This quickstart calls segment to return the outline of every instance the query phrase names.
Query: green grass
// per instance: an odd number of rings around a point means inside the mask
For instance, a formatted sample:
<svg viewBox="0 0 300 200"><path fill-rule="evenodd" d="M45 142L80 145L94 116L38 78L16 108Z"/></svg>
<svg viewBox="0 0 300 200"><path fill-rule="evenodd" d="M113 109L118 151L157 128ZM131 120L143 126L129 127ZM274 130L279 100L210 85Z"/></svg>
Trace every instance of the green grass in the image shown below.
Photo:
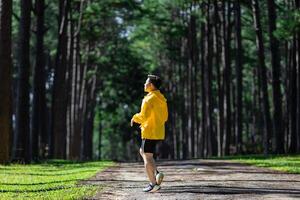
<svg viewBox="0 0 300 200"><path fill-rule="evenodd" d="M256 166L268 168L285 172L291 173L300 174L300 155L271 155L266 157L262 155L247 155L245 156L233 156L223 157L220 159L227 159L231 160Z"/></svg>
<svg viewBox="0 0 300 200"><path fill-rule="evenodd" d="M58 160L52 160L39 164L34 164L24 165L20 164L0 165L0 199L82 199L94 195L99 187L100 186L95 186L78 184L79 181L87 179L91 177L101 170L113 165L113 162L107 161L83 162L77 162Z"/></svg>

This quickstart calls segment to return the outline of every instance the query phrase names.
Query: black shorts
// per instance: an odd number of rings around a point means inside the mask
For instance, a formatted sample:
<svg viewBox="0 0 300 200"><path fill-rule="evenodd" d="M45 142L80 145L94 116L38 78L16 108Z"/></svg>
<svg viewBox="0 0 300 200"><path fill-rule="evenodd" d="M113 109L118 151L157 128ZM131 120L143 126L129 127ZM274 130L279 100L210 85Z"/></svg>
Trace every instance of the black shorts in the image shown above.
<svg viewBox="0 0 300 200"><path fill-rule="evenodd" d="M154 155L155 151L155 148L158 141L158 140L143 139L141 140L141 144L140 148L144 151L142 152L149 153L153 153Z"/></svg>

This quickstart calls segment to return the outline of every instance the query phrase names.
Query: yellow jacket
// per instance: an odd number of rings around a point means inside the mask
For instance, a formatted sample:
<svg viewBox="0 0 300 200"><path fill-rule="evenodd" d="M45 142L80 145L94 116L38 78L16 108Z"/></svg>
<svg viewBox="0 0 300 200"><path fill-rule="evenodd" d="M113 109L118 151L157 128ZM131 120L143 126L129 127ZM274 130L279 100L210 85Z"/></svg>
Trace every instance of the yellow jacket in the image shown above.
<svg viewBox="0 0 300 200"><path fill-rule="evenodd" d="M140 124L141 131L141 135L142 139L163 140L165 137L165 122L166 122L168 118L168 114L167 101L165 97L161 94L159 90L155 90L150 92L144 97L144 98L142 102L141 111L133 116L133 121Z"/></svg>

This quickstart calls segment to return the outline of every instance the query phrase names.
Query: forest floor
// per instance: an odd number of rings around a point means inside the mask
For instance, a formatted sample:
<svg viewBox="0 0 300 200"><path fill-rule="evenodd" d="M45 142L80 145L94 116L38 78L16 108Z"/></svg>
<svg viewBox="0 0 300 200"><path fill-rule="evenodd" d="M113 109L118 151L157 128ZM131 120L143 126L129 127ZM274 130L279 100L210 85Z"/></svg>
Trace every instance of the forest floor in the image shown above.
<svg viewBox="0 0 300 200"><path fill-rule="evenodd" d="M171 161L163 161L157 162L158 169L164 173L165 177L160 190L155 193L145 193L141 191L148 183L142 163L120 163L101 172L84 183L90 185L98 185L102 188L92 199L102 199L109 200L124 199L128 200L135 199L157 199L168 200L183 199L187 200L200 199L276 199L284 200L289 199L300 199L300 174L294 174L267 169L248 165L226 160L199 160Z"/></svg>

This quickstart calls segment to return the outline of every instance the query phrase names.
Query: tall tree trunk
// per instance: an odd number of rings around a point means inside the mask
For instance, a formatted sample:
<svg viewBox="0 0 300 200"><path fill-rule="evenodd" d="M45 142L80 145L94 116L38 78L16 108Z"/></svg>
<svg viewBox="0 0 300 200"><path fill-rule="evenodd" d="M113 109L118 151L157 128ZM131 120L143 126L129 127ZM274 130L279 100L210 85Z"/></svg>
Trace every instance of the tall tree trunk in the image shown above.
<svg viewBox="0 0 300 200"><path fill-rule="evenodd" d="M100 118L98 130L99 135L98 144L98 159L101 160L102 158L102 133L103 129L102 124L101 112L99 112L99 120ZM101 105L101 103L99 100L98 105Z"/></svg>
<svg viewBox="0 0 300 200"><path fill-rule="evenodd" d="M242 120L243 122L242 113L243 104L242 101L242 93L243 89L242 84L242 75L243 77L242 70L242 59L243 51L242 47L241 30L241 15L240 0L235 1L235 11L236 17L235 15L236 29L236 71L237 83L236 81L237 89L237 93L236 102L237 100L236 107L236 135L235 133L236 139L236 151L239 155L240 154L242 150Z"/></svg>
<svg viewBox="0 0 300 200"><path fill-rule="evenodd" d="M289 131L291 136L290 137L290 142L289 153L296 153L297 151L297 126L296 122L297 118L297 106L298 108L297 101L297 93L300 91L297 91L297 62L296 58L297 48L297 40L295 36L294 37L292 43L291 51L290 56L291 60L292 60L289 65L290 70L288 73L288 80L289 82L288 87L287 98L289 101L287 102L288 106L287 113L288 111L290 122L290 127Z"/></svg>
<svg viewBox="0 0 300 200"><path fill-rule="evenodd" d="M84 114L86 110L86 81L87 65L81 62L80 35L81 26L81 22L83 10L83 4L84 0L79 1L74 4L75 8L74 11L79 13L78 20L75 27L74 38L74 55L73 66L75 70L76 68L75 87L75 127L73 135L73 159L83 159L83 150L84 140L83 135L84 131ZM74 22L75 24L75 19Z"/></svg>
<svg viewBox="0 0 300 200"><path fill-rule="evenodd" d="M89 64L88 60L86 63L81 65L82 67L80 85L81 85L80 92L80 101L79 107L80 105L79 119L82 120L78 123L81 123L81 149L84 151L80 152L81 158L82 159L87 159L85 158L84 157L85 149L84 145L86 144L84 143L90 142L92 134L91 132L85 134L84 127L88 124L86 123L87 119L86 117L88 116L85 114L89 112L88 106L90 106L87 104L91 103L89 97L91 90L88 85L87 78L87 73ZM88 47L86 47L87 50L85 51L89 52L90 50L89 44ZM86 150L89 148L88 146ZM78 56L79 58L79 53Z"/></svg>
<svg viewBox="0 0 300 200"><path fill-rule="evenodd" d="M194 78L195 74L194 73L194 69L197 63L196 58L197 53L196 44L196 17L193 15L190 16L189 27L188 39L189 57L189 89L190 93L189 98L190 103L189 108L189 129L189 151L191 155L191 157L195 157L195 148L194 150L195 144L195 134L194 136L195 130L195 117L194 112L195 108L194 95L195 97L194 82Z"/></svg>
<svg viewBox="0 0 300 200"><path fill-rule="evenodd" d="M0 136L1 140L0 151L0 164L8 162L10 158L11 141L12 129L12 117L11 113L12 109L12 69L11 46L11 29L12 17L11 19L12 13L12 0L1 0L0 3L0 78L1 82L0 87Z"/></svg>
<svg viewBox="0 0 300 200"><path fill-rule="evenodd" d="M214 27L215 47L215 51L216 59L215 57L216 67L217 84L218 98L218 115L217 130L218 156L222 156L223 142L223 131L224 119L223 102L224 104L223 97L223 88L221 72L221 67L222 67L220 63L221 51L220 53L221 48L220 43L221 43L220 38L220 24L219 9L217 1L214 1Z"/></svg>
<svg viewBox="0 0 300 200"><path fill-rule="evenodd" d="M186 104L185 106L186 98L185 92L186 82L185 68L185 64L181 64L180 69L180 77L182 85L181 90L182 99L183 99L181 106L181 114L182 112L181 119L182 124L181 127L181 135L180 140L183 142L181 143L182 149L182 159L187 159L188 156L187 151L187 142L186 137L187 133L186 128L186 118L187 120L186 111ZM181 39L181 57L184 61L185 55L185 39L183 36Z"/></svg>
<svg viewBox="0 0 300 200"><path fill-rule="evenodd" d="M274 111L273 115L275 144L275 152L278 153L284 153L284 131L282 113L282 103L281 82L280 77L281 73L279 45L279 42L277 38L275 38L274 33L276 30L276 12L275 8L276 4L275 4L274 0L268 0L268 6L269 28L270 47L271 51L271 57L273 77L272 83L273 91L273 97Z"/></svg>
<svg viewBox="0 0 300 200"><path fill-rule="evenodd" d="M297 43L297 95L297 109L296 107L297 113L297 123L296 121L297 127L297 153L300 153L300 31L299 29L296 33ZM297 0L295 0L295 4L297 9L299 10L300 8L300 2Z"/></svg>
<svg viewBox="0 0 300 200"><path fill-rule="evenodd" d="M29 114L29 92L30 62L30 35L31 13L31 0L21 0L21 13L19 31L19 39L18 54L18 82L17 103L16 124L17 138L17 150L16 155L17 159L23 160L24 162L29 163L31 159L30 137Z"/></svg>
<svg viewBox="0 0 300 200"><path fill-rule="evenodd" d="M268 88L267 83L266 68L265 61L264 48L262 30L260 20L260 12L258 2L257 0L252 0L253 18L254 22L254 26L256 33L256 41L258 57L259 62L258 65L258 72L260 77L261 85L260 93L261 93L263 108L263 116L265 128L263 140L264 146L264 154L267 155L270 151L270 139L273 132L272 128L272 124L270 114L270 109L268 93L267 86Z"/></svg>
<svg viewBox="0 0 300 200"><path fill-rule="evenodd" d="M83 150L84 156L83 156L85 160L91 160L93 157L93 138L94 122L95 110L96 100L95 102L96 96L96 84L97 80L96 79L96 75L94 75L89 82L87 88L87 107L85 117L85 121L84 138L83 136L84 140Z"/></svg>
<svg viewBox="0 0 300 200"><path fill-rule="evenodd" d="M54 86L52 100L53 101L52 106L52 132L54 140L53 143L53 157L62 159L66 158L66 122L67 104L66 81L67 52L67 28L69 5L69 0L60 0L59 3L59 38L57 52L55 71L54 80Z"/></svg>
<svg viewBox="0 0 300 200"><path fill-rule="evenodd" d="M212 70L213 62L212 64L213 52L213 48L210 47L215 45L212 36L212 31L211 26L212 26L210 18L210 1L208 1L207 10L206 32L206 56L207 64L205 68L206 82L206 88L205 86L206 94L206 112L207 116L206 125L207 133L208 139L207 137L208 145L208 154L209 156L216 155L216 149L215 147L217 146L215 134L213 130L213 120L212 116L213 112L212 89Z"/></svg>
<svg viewBox="0 0 300 200"><path fill-rule="evenodd" d="M259 90L261 87L260 74L259 76L258 70L255 66L252 70L253 81L252 82L252 95L251 112L250 112L252 116L252 129L250 135L250 143L253 148L256 144L256 139L259 131L256 130L260 129L260 126L258 126L258 121L259 123L261 118L260 106L261 106L260 99L260 95ZM253 150L254 152L254 147ZM247 152L248 154L248 149Z"/></svg>
<svg viewBox="0 0 300 200"><path fill-rule="evenodd" d="M78 36L74 34L74 45L72 50L70 51L73 51L73 65L72 67L74 71L73 74L74 75L73 79L72 89L73 95L72 93L73 103L73 118L74 120L72 125L74 126L72 132L70 136L70 158L74 160L80 159L81 149L82 148L81 143L82 136L81 133L82 127L81 120L80 99L81 95L80 90L81 85L80 80L82 75L81 70L81 65L78 61L78 54L77 52L79 47L77 46L79 45L78 40Z"/></svg>
<svg viewBox="0 0 300 200"><path fill-rule="evenodd" d="M224 153L225 155L229 155L230 151L231 133L231 60L230 56L231 56L230 52L231 50L230 46L231 42L231 24L230 20L231 10L231 3L229 0L227 3L227 8L226 9L226 4L224 1L223 4L223 30L224 34L223 38L224 42L224 77L225 97L225 101L224 108L225 106L226 126L224 138Z"/></svg>
<svg viewBox="0 0 300 200"><path fill-rule="evenodd" d="M36 38L37 36L36 45L36 64L34 69L33 96L33 102L32 125L32 153L33 159L38 159L40 155L39 156L39 151L42 150L44 156L45 147L47 143L46 124L46 109L45 86L45 72L44 39L44 34L45 30L44 25L44 8L45 10L44 0L36 0L35 8L36 12L37 20L37 25Z"/></svg>
<svg viewBox="0 0 300 200"><path fill-rule="evenodd" d="M176 115L175 118L177 123L175 124L176 130L176 159L180 159L181 157L181 145L180 136L182 135L181 130L182 130L180 125L179 123L181 119L179 114L177 113L180 112L180 108L178 109L176 109L175 114ZM175 91L176 97L180 96L179 92L181 87L179 83L178 85L178 80L179 80L178 78L175 82ZM176 71L175 71L180 77L180 64L176 64ZM178 50L179 53L180 51L180 41L176 41L177 46ZM176 103L175 105L177 105Z"/></svg>
<svg viewBox="0 0 300 200"><path fill-rule="evenodd" d="M205 44L205 23L201 23L201 34L200 45L201 65L201 115L202 119L201 120L200 145L200 156L202 157L206 157L207 155L207 147L206 143L207 139L206 135L207 131L206 126L207 115L206 110L206 102L205 87L206 89L205 74L205 49L206 45Z"/></svg>
<svg viewBox="0 0 300 200"><path fill-rule="evenodd" d="M290 108L289 103L290 105L291 100L289 97L289 80L291 68L291 62L292 48L289 48L289 43L290 42L286 41L284 43L284 51L283 55L285 68L283 71L283 72L285 75L283 82L283 112L284 124L283 124L285 132L284 134L285 136L284 140L285 140L284 144L284 148L288 151L289 151L290 143L290 127L289 127L291 122L290 115Z"/></svg>
<svg viewBox="0 0 300 200"><path fill-rule="evenodd" d="M72 10L70 10L69 13L69 24L70 30L68 34L69 40L69 50L68 48L69 56L68 66L69 68L69 77L68 81L69 85L69 102L68 100L69 106L69 129L68 136L69 140L68 145L68 158L72 160L73 154L73 141L75 129L75 106L76 106L75 102L75 98L76 92L75 94L76 78L76 69L74 66L75 59L74 52L74 37L75 33L74 28L74 21L71 16L72 16Z"/></svg>
<svg viewBox="0 0 300 200"><path fill-rule="evenodd" d="M183 70L184 77L183 82L184 82L183 93L185 101L184 102L184 109L187 113L184 119L184 120L189 119L189 108L190 104L189 99L189 77L188 62L188 55L187 49L188 51L187 44L187 39L185 36L184 40L184 44L183 48L184 54L184 63L183 67L186 68L188 68ZM190 147L191 143L189 142L191 141L190 138L189 124L189 120L187 120L187 122L184 126L184 136L185 146L184 150L185 154L185 158L187 159L191 158L191 154Z"/></svg>
<svg viewBox="0 0 300 200"><path fill-rule="evenodd" d="M71 138L73 131L74 128L73 123L74 125L73 116L73 99L72 97L73 93L72 86L74 77L73 72L73 46L74 42L73 41L74 27L72 21L72 10L70 9L68 13L69 17L68 18L68 30L69 30L67 34L68 39L67 60L68 60L67 71L67 78L66 76L67 82L67 92L68 96L67 101L67 120L66 147L66 155L67 159L70 159L71 147Z"/></svg>

